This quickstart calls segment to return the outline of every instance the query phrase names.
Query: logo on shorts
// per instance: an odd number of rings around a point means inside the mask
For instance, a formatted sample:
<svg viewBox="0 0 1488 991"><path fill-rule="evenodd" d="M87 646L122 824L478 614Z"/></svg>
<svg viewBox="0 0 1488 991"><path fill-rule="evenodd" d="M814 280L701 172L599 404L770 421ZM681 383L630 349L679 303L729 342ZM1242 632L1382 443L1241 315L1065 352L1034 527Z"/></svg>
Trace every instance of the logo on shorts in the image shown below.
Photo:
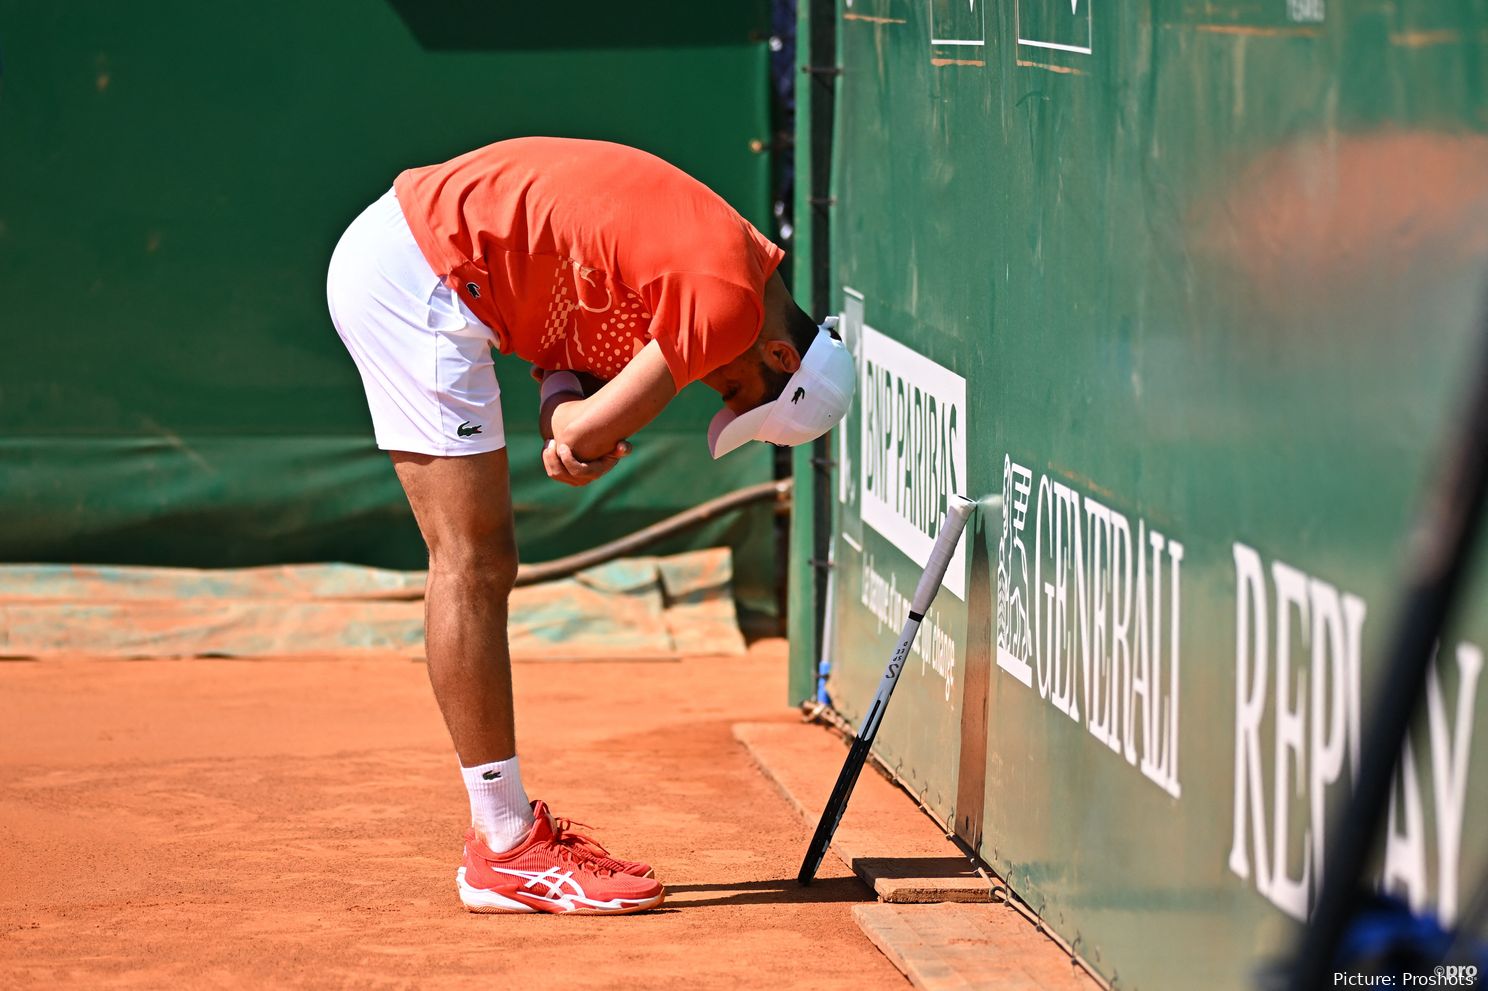
<svg viewBox="0 0 1488 991"><path fill-rule="evenodd" d="M473 426L467 421L457 427L457 433L459 437L464 438L472 436L481 433L482 429L481 425Z"/></svg>
<svg viewBox="0 0 1488 991"><path fill-rule="evenodd" d="M481 295L479 287L475 282L467 282L465 287L470 295L475 298L479 299Z"/></svg>
<svg viewBox="0 0 1488 991"><path fill-rule="evenodd" d="M791 402L793 405L798 403L805 396L806 392L804 388L797 388L794 393Z"/></svg>

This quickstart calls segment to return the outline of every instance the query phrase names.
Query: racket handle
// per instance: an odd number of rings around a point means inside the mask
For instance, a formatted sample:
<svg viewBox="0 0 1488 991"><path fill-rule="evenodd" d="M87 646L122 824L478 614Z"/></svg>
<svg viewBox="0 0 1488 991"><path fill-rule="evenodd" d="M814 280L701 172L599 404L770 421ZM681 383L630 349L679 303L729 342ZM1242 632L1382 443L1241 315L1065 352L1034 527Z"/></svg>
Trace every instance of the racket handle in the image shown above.
<svg viewBox="0 0 1488 991"><path fill-rule="evenodd" d="M951 496L945 519L911 601L911 611L921 617L927 611L940 587L961 535L977 503L959 496Z"/></svg>

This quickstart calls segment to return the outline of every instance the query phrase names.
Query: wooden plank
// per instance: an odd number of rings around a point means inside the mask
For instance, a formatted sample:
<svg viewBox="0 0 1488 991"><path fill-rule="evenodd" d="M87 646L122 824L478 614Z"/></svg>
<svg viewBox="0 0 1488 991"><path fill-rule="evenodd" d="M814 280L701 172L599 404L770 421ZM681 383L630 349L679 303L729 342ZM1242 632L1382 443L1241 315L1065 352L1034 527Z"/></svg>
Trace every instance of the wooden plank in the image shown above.
<svg viewBox="0 0 1488 991"><path fill-rule="evenodd" d="M915 987L928 991L1095 991L1101 987L1048 938L1040 934L1029 920L1006 905L920 905L862 904L853 908L854 918L867 937L901 970Z"/></svg>

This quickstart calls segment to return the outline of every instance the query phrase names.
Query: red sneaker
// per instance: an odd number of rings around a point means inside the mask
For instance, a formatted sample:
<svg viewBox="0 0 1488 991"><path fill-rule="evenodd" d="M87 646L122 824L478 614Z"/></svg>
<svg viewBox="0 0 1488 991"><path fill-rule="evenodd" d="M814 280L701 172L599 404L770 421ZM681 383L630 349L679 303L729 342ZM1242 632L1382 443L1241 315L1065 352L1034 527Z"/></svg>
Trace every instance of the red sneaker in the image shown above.
<svg viewBox="0 0 1488 991"><path fill-rule="evenodd" d="M654 867L643 862L634 862L615 857L593 837L573 830L573 826L582 826L586 828L594 828L587 824L560 817L555 817L556 830L564 836L570 838L576 843L590 851L594 856L606 859L618 865L619 872L632 875L636 877L655 878Z"/></svg>
<svg viewBox="0 0 1488 991"><path fill-rule="evenodd" d="M596 853L594 844L558 829L544 802L532 803L536 821L529 835L514 849L497 855L472 830L467 830L463 863L456 876L461 901L471 913L538 913L620 914L644 911L662 905L665 890L652 878L638 877L621 870L622 863Z"/></svg>

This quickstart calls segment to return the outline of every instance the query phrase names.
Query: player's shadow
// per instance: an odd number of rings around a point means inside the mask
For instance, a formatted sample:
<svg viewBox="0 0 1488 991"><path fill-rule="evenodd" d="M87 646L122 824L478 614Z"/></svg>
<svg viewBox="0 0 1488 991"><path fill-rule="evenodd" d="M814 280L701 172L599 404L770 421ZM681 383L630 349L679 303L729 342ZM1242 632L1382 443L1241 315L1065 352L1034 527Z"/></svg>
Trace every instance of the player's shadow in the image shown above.
<svg viewBox="0 0 1488 991"><path fill-rule="evenodd" d="M795 878L711 884L667 885L667 907L678 909L719 905L830 903L839 902L871 902L876 900L872 889L855 877L818 878L809 886L801 886Z"/></svg>

